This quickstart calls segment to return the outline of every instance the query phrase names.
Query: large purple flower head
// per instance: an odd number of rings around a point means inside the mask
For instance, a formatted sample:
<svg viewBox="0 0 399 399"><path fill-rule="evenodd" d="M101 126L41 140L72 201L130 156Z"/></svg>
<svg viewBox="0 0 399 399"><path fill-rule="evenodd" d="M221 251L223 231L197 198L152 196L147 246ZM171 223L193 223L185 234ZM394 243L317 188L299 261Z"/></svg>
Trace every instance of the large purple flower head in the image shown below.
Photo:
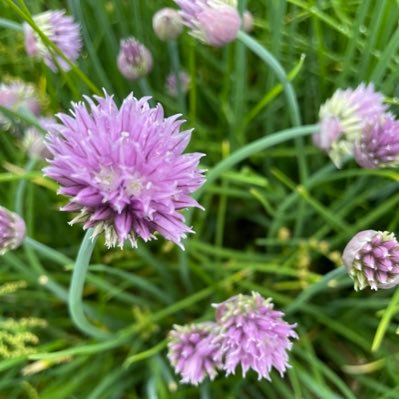
<svg viewBox="0 0 399 399"><path fill-rule="evenodd" d="M37 93L35 88L32 84L17 80L15 80L8 84L2 83L0 85L0 106L16 112L24 109L36 116L40 115L41 108ZM0 125L8 125L9 123L8 119L0 115Z"/></svg>
<svg viewBox="0 0 399 399"><path fill-rule="evenodd" d="M330 157L335 164L340 167L344 158L349 155L353 155L354 148L354 143L359 141L366 126L373 124L380 119L388 107L383 102L384 98L383 94L375 91L373 85L360 84L356 89L337 90L332 97L321 106L319 115L320 119L320 129L318 133L313 136L314 144L329 154Z"/></svg>
<svg viewBox="0 0 399 399"><path fill-rule="evenodd" d="M58 114L57 116L61 123L51 128L48 138L48 145L53 157L45 171L46 175L52 178L62 186L58 192L71 198L69 204L62 209L68 211L80 211L80 215L70 223L83 222L85 229L94 228L94 236L104 232L107 246L112 247L116 245L123 247L125 240L129 240L135 247L137 235L145 241L153 239L155 231L182 247L181 239L193 230L184 224L184 217L180 210L189 207L200 207L190 194L203 184L203 172L197 167L203 154L197 153L182 154L190 141L191 131L179 132L183 122L178 115L165 118L163 109L161 105L151 108L148 103L149 98L136 99L132 94L127 97L119 109L111 96L105 94L105 98L94 96L94 102L91 98L85 97L88 107L83 103L73 103L72 115Z"/></svg>
<svg viewBox="0 0 399 399"><path fill-rule="evenodd" d="M3 255L10 250L14 250L20 246L25 237L26 229L25 224L23 220L20 216L13 212L12 212L1 206L0 207L0 255Z"/></svg>
<svg viewBox="0 0 399 399"><path fill-rule="evenodd" d="M265 299L258 293L253 292L252 296L240 295L235 296L222 303L214 305L216 309L216 320L221 329L220 333L223 337L222 346L223 360L223 369L229 374L234 374L237 367L241 365L244 378L249 369L256 371L259 379L263 378L270 379L270 373L273 367L282 375L288 366L288 352L292 346L291 338L298 338L294 329L296 325L290 325L282 319L283 313L274 310L270 299Z"/></svg>
<svg viewBox="0 0 399 399"><path fill-rule="evenodd" d="M387 113L384 117L381 117L379 121L373 124L366 126L360 139L355 145L354 152L356 162L364 168L371 168L394 167L399 165L399 121L395 120L392 115Z"/></svg>
<svg viewBox="0 0 399 399"><path fill-rule="evenodd" d="M183 19L183 23L191 29L191 35L214 47L221 47L235 40L241 25L241 19L237 9L237 0L174 0L177 5L181 8L180 14Z"/></svg>
<svg viewBox="0 0 399 399"><path fill-rule="evenodd" d="M399 284L399 244L393 233L370 230L366 230L358 233L351 239L345 248L343 254L343 261L349 275L354 282L354 287L356 291L361 290L369 286L373 290L390 288Z"/></svg>
<svg viewBox="0 0 399 399"><path fill-rule="evenodd" d="M213 380L217 374L217 368L221 366L220 360L220 343L221 337L217 335L217 324L210 322L201 323L182 326L175 325L173 330L169 333L168 352L168 357L177 374L182 376L182 382L197 385L207 377Z"/></svg>
<svg viewBox="0 0 399 399"><path fill-rule="evenodd" d="M125 78L129 80L134 80L145 77L151 70L153 65L153 59L149 50L142 44L134 38L133 37L121 40L120 49L117 60L118 69Z"/></svg>
<svg viewBox="0 0 399 399"><path fill-rule="evenodd" d="M71 16L65 16L66 10L52 10L34 16L33 20L40 29L62 52L71 62L75 62L79 55L82 46L81 41L80 29L79 24L75 22ZM45 63L52 70L56 72L57 68L52 55L38 34L34 31L30 25L24 22L25 43L25 47L28 55L34 57L42 58ZM57 62L64 71L68 71L70 67L67 62L57 55L56 58Z"/></svg>

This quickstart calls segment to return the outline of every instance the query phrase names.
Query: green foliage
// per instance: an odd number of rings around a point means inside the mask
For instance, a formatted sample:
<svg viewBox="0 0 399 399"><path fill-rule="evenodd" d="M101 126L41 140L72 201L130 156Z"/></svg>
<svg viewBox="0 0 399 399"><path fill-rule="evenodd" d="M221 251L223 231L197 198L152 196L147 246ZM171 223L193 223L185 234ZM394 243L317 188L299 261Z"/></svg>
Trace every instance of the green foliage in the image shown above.
<svg viewBox="0 0 399 399"><path fill-rule="evenodd" d="M187 214L196 233L185 242L185 253L161 239L133 250L107 250L100 239L95 248L83 294L86 314L96 328L111 332L105 340L89 339L75 327L67 311L67 293L73 264L83 236L80 226L68 226L69 215L57 211L65 201L56 195L57 187L40 173L43 163L30 164L32 171L23 171L28 162L17 137L3 131L0 135L0 204L14 210L20 200L30 238L24 247L0 258L0 301L0 397L53 399L72 398L92 399L125 398L306 398L397 398L399 390L397 321L399 308L393 290L355 293L347 277L339 274L328 280L324 276L341 264L340 253L353 234L362 229L398 231L399 213L398 170L362 170L350 161L339 171L313 146L310 139L284 141L236 157L248 144L298 124L276 73L240 41L219 50L206 47L185 33L179 38L180 65L192 75L186 114L187 126L196 128L189 150L205 152L204 165L210 178L205 188L197 194L206 210ZM172 68L167 45L156 38L151 27L151 17L160 6L172 6L172 1L120 0L16 1L0 0L0 73L4 81L17 77L37 84L46 115L68 110L70 103L104 88L120 102L131 90L139 97L144 93L138 84L125 81L115 68L120 39L132 34L145 43L154 54L155 66L148 80L154 98L163 104L168 115L183 111L179 102L165 94L164 79ZM371 81L397 105L399 70L398 2L393 0L249 0L247 6L255 16L254 37L280 62L294 87L303 125L316 123L320 104L339 87L355 86L362 81ZM166 358L164 340L172 325L213 317L211 304L253 290L273 298L277 308L286 309L288 322L297 323L300 337L290 356L291 367L284 379L274 372L271 381L258 381L251 372L245 380L238 375L203 383L199 388L180 384ZM46 66L25 56L22 32L12 28L49 6L53 9L66 8L80 23L85 49L75 69L66 74L53 74ZM18 114L11 118L22 130L30 121Z"/></svg>

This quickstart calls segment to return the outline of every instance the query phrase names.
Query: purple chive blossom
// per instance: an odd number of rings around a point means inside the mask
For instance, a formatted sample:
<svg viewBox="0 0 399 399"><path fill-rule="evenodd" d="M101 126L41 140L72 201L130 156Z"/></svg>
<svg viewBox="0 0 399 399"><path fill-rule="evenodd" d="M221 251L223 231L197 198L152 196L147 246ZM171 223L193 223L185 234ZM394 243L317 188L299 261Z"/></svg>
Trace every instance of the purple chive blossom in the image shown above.
<svg viewBox="0 0 399 399"><path fill-rule="evenodd" d="M177 10L170 8L165 7L161 9L154 14L152 22L154 31L156 35L159 39L164 41L175 40L181 34L183 27L182 21L180 16Z"/></svg>
<svg viewBox="0 0 399 399"><path fill-rule="evenodd" d="M380 119L388 107L383 102L385 97L380 93L375 91L373 84L366 85L362 84L355 89L337 90L332 97L321 106L319 114L320 118L320 129L318 133L313 136L314 144L329 154L330 157L335 164L340 167L344 158L349 155L353 155L354 148L354 143L360 140L366 126L373 124Z"/></svg>
<svg viewBox="0 0 399 399"><path fill-rule="evenodd" d="M221 47L235 40L241 25L241 19L236 7L237 3L235 0L174 0L177 5L181 8L180 14L183 20L183 23L191 29L191 35L214 47Z"/></svg>
<svg viewBox="0 0 399 399"><path fill-rule="evenodd" d="M52 156L45 143L44 137L44 133L37 128L33 126L25 131L22 144L24 148L31 158L35 158L45 160ZM38 121L44 131L46 131L52 127L56 122L54 118L40 117Z"/></svg>
<svg viewBox="0 0 399 399"><path fill-rule="evenodd" d="M36 116L40 115L41 107L35 88L32 84L16 80L8 84L0 83L0 106L1 106L15 112L26 110ZM0 116L0 125L8 125L9 123L8 119L1 115Z"/></svg>
<svg viewBox="0 0 399 399"><path fill-rule="evenodd" d="M133 37L121 40L120 51L117 60L117 65L119 70L124 77L129 80L136 80L144 77L151 71L153 64L153 59L149 50L142 44L134 38Z"/></svg>
<svg viewBox="0 0 399 399"><path fill-rule="evenodd" d="M25 237L26 228L23 220L20 216L13 212L12 212L1 206L0 207L0 255L3 255L10 250L14 250L20 246Z"/></svg>
<svg viewBox="0 0 399 399"><path fill-rule="evenodd" d="M82 45L79 24L70 16L65 15L66 10L52 10L34 16L33 20L42 32L60 49L67 59L74 63L77 59ZM42 58L45 63L52 71L57 72L57 66L50 51L43 42L39 35L34 31L30 25L24 22L25 43L25 47L28 55L34 57ZM66 61L57 55L56 60L62 70L67 71L71 68Z"/></svg>
<svg viewBox="0 0 399 399"><path fill-rule="evenodd" d="M356 162L363 168L369 168L394 167L399 165L399 121L395 120L392 115L386 114L381 120L374 124L369 125L365 127L363 134L359 141L355 145L354 153Z"/></svg>
<svg viewBox="0 0 399 399"><path fill-rule="evenodd" d="M212 381L217 374L217 369L221 366L220 359L220 338L217 334L217 324L210 322L201 323L182 326L175 325L173 330L169 333L168 340L168 357L177 374L180 374L182 378L181 382L196 385L200 383L208 376Z"/></svg>
<svg viewBox="0 0 399 399"><path fill-rule="evenodd" d="M166 86L166 90L170 96L175 97L177 97L178 93L177 86L176 74L173 72L167 76L165 86ZM179 76L181 90L183 94L187 93L188 90L190 85L190 76L184 71L180 71L178 76Z"/></svg>
<svg viewBox="0 0 399 399"><path fill-rule="evenodd" d="M216 309L216 320L221 330L219 334L223 336L221 352L223 353L223 368L228 374L234 374L237 367L241 365L244 378L249 368L258 373L258 379L265 378L270 380L270 373L273 367L279 372L282 377L288 367L288 352L292 346L291 338L299 338L294 330L297 325L290 325L282 319L283 313L274 310L270 299L264 299L259 293L252 293L252 296L240 295L235 296L224 302L214 305Z"/></svg>
<svg viewBox="0 0 399 399"><path fill-rule="evenodd" d="M135 247L137 235L145 241L153 240L155 231L183 248L181 240L194 231L184 223L184 217L180 211L185 208L201 206L189 195L203 184L204 178L198 164L203 154L197 153L182 154L190 141L191 131L179 132L183 122L178 115L165 118L163 109L161 105L151 108L148 103L149 98L136 99L132 94L127 97L119 109L111 96L105 94L105 98L94 96L94 100L85 96L88 106L81 102L72 104L71 116L64 114L56 115L61 123L50 128L48 138L48 147L54 158L49 161L50 165L44 172L62 186L58 192L71 198L69 204L61 210L81 212L71 223L83 222L85 229L94 228L93 237L105 232L106 246L111 247L118 245L122 248L127 239Z"/></svg>
<svg viewBox="0 0 399 399"><path fill-rule="evenodd" d="M390 288L399 284L399 244L393 233L370 230L366 230L358 233L352 238L345 248L343 254L343 262L350 276L354 282L355 291L364 289L368 286L373 290Z"/></svg>

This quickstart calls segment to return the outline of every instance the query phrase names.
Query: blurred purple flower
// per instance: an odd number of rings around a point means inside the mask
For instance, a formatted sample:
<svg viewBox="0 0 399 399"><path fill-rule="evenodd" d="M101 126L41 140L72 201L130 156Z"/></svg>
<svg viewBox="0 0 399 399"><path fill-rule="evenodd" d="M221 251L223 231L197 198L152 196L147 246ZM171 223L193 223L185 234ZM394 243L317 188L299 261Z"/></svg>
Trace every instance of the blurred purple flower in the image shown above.
<svg viewBox="0 0 399 399"><path fill-rule="evenodd" d="M355 89L337 90L332 97L323 104L320 109L320 131L313 136L314 144L329 154L330 157L337 167L340 167L345 156L353 155L355 142L359 141L364 131L365 127L378 121L387 109L387 106L383 103L384 99L383 93L375 92L373 84L366 85L362 84Z"/></svg>
<svg viewBox="0 0 399 399"><path fill-rule="evenodd" d="M79 24L70 16L65 15L66 10L52 10L34 16L33 20L43 33L60 49L67 59L74 63L77 59L82 45ZM29 56L41 58L50 69L56 73L57 67L49 50L43 42L39 35L34 31L30 25L24 22L25 44L26 50ZM67 62L57 55L56 59L61 69L67 72L70 68Z"/></svg>
<svg viewBox="0 0 399 399"><path fill-rule="evenodd" d="M368 286L373 290L390 288L399 284L399 244L393 233L370 230L366 230L358 233L351 239L345 248L343 254L343 261L349 275L354 282L354 287L356 291L361 290Z"/></svg>
<svg viewBox="0 0 399 399"><path fill-rule="evenodd" d="M37 128L32 126L25 130L22 144L24 148L31 158L35 158L45 160L51 158L52 154L51 153L46 146L44 138L45 138L44 133ZM56 124L55 118L42 117L38 119L38 121L42 128L42 129L46 131Z"/></svg>
<svg viewBox="0 0 399 399"><path fill-rule="evenodd" d="M0 106L1 106L10 110L16 112L22 109L28 110L31 113L36 116L40 115L41 108L35 88L32 84L23 82L24 81L15 80L8 84L0 83ZM7 123L9 122L5 118L0 114L0 124Z"/></svg>
<svg viewBox="0 0 399 399"><path fill-rule="evenodd" d="M264 299L260 294L253 292L252 296L240 295L235 296L222 303L214 305L216 309L216 320L221 329L219 334L223 336L221 352L223 357L223 368L228 374L234 374L237 367L241 365L244 378L250 368L258 373L258 379L265 378L270 380L270 372L274 366L282 376L288 366L288 352L292 346L290 338L299 338L294 330L297 325L290 325L282 319L284 313L274 310L270 299Z"/></svg>
<svg viewBox="0 0 399 399"><path fill-rule="evenodd" d="M184 224L184 217L180 211L185 208L201 206L189 195L203 184L204 178L198 164L203 154L197 153L182 154L190 141L191 131L179 132L183 121L178 119L179 115L164 118L164 108L159 104L153 108L148 105L148 97L139 100L130 95L125 99L119 110L111 96L105 94L105 98L94 96L95 101L87 97L88 109L84 103L73 104L72 116L61 114L56 115L62 123L49 130L48 145L53 157L45 171L46 175L57 181L62 186L58 193L71 197L70 203L61 210L68 211L80 211L80 215L73 219L70 223L83 222L85 229L94 228L93 237L104 232L107 246L112 247L116 245L123 246L126 239L136 246L136 235L147 241L153 239L155 231L183 248L180 240L193 230Z"/></svg>
<svg viewBox="0 0 399 399"><path fill-rule="evenodd" d="M395 120L392 115L386 113L385 117L381 117L378 122L366 126L360 140L355 144L354 155L357 163L364 168L369 168L394 167L399 165L399 121Z"/></svg>
<svg viewBox="0 0 399 399"><path fill-rule="evenodd" d="M20 246L25 237L26 229L25 224L23 220L20 216L13 212L12 212L1 206L0 207L0 255L3 255L10 250L14 250Z"/></svg>
<svg viewBox="0 0 399 399"><path fill-rule="evenodd" d="M166 7L159 10L154 14L152 22L154 31L157 37L161 40L165 41L174 40L181 34L183 27L182 20L177 10L170 8Z"/></svg>
<svg viewBox="0 0 399 399"><path fill-rule="evenodd" d="M241 19L236 7L237 3L235 0L174 0L177 5L181 8L180 14L182 17L183 23L191 29L191 35L212 46L221 47L235 40L240 28L241 23Z"/></svg>
<svg viewBox="0 0 399 399"><path fill-rule="evenodd" d="M178 95L177 86L176 74L172 72L167 77L165 87L166 85L166 90L170 96L175 97ZM180 71L179 73L179 77L181 88L182 93L184 94L188 91L190 83L190 76L184 71Z"/></svg>
<svg viewBox="0 0 399 399"><path fill-rule="evenodd" d="M177 374L182 376L182 382L197 385L207 377L213 380L217 374L217 368L221 367L220 358L220 338L217 334L217 324L209 322L180 326L175 325L173 330L169 333L168 340L168 357Z"/></svg>
<svg viewBox="0 0 399 399"><path fill-rule="evenodd" d="M134 38L132 37L125 39L121 39L120 50L117 60L118 69L125 78L129 80L136 80L145 76L151 71L153 64L153 59L149 50L142 44Z"/></svg>

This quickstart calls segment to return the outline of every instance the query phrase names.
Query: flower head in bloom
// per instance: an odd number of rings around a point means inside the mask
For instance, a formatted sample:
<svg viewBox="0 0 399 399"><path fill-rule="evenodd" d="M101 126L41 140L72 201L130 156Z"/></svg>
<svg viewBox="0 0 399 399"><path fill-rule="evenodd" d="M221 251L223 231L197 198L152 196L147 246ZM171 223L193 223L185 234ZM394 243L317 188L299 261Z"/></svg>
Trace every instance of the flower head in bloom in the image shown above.
<svg viewBox="0 0 399 399"><path fill-rule="evenodd" d="M39 129L33 126L26 130L24 135L22 144L24 148L31 158L35 158L44 160L51 157L51 154L46 145L44 139L45 137L43 132ZM41 126L43 131L49 130L57 122L52 118L42 117L37 120Z"/></svg>
<svg viewBox="0 0 399 399"><path fill-rule="evenodd" d="M161 40L165 41L174 40L181 34L183 27L182 21L180 16L177 10L170 8L166 7L161 9L154 14L152 22L154 31L157 37Z"/></svg>
<svg viewBox="0 0 399 399"><path fill-rule="evenodd" d="M182 326L175 325L173 330L169 333L168 352L168 357L176 372L182 376L182 382L197 385L207 377L213 380L217 374L217 368L221 366L220 361L220 338L217 334L217 324L210 322L201 323Z"/></svg>
<svg viewBox="0 0 399 399"><path fill-rule="evenodd" d="M120 50L117 60L118 69L125 78L129 80L136 80L145 76L151 71L153 64L153 59L149 50L142 44L134 38L121 39Z"/></svg>
<svg viewBox="0 0 399 399"><path fill-rule="evenodd" d="M161 105L151 108L148 103L149 98L136 99L132 94L128 96L119 109L110 95L103 97L86 98L88 106L83 103L74 103L71 115L61 114L57 115L61 123L49 129L48 146L53 158L49 161L50 166L45 169L45 173L61 185L59 193L70 197L70 203L62 209L68 211L80 211L80 215L70 223L83 222L85 228L94 228L94 236L104 232L107 246L123 246L126 239L135 247L137 235L145 241L153 239L156 231L166 238L181 246L181 239L193 231L184 222L184 217L179 210L200 205L189 195L202 185L204 180L202 172L197 166L203 154L197 153L182 154L190 141L191 131L179 132L183 121L178 119L178 115L165 118L163 109Z"/></svg>
<svg viewBox="0 0 399 399"><path fill-rule="evenodd" d="M183 23L191 29L191 34L200 40L214 47L221 47L235 40L241 25L241 19L237 9L237 2L233 0L175 0L175 3L181 7L180 15L183 17Z"/></svg>
<svg viewBox="0 0 399 399"><path fill-rule="evenodd" d="M337 90L332 97L321 106L319 115L320 119L320 131L313 136L314 144L328 153L333 162L339 167L344 157L348 155L353 155L353 151L354 143L360 140L366 126L373 124L380 119L388 107L383 104L384 96L380 93L375 91L372 84L367 85L361 84L355 89Z"/></svg>
<svg viewBox="0 0 399 399"><path fill-rule="evenodd" d="M67 59L74 63L77 60L82 46L81 41L80 29L79 24L75 22L71 16L65 15L66 10L52 10L34 16L33 20L43 33L60 49ZM57 71L57 67L52 55L49 50L43 42L40 36L34 31L30 25L24 22L25 43L25 47L28 55L34 57L42 58L44 62L48 65L51 70ZM64 71L68 71L70 67L66 61L57 55L56 58L58 64Z"/></svg>
<svg viewBox="0 0 399 399"><path fill-rule="evenodd" d="M20 246L25 237L26 228L23 220L20 216L13 212L12 212L1 206L0 207L0 255L3 255L10 250L14 250Z"/></svg>
<svg viewBox="0 0 399 399"><path fill-rule="evenodd" d="M165 84L168 94L173 97L177 97L178 96L178 92L176 74L172 72L167 76L166 80L166 84ZM190 76L184 71L180 71L178 77L179 75L180 87L181 91L184 95L188 91L190 84Z"/></svg>
<svg viewBox="0 0 399 399"><path fill-rule="evenodd" d="M8 109L12 111L27 110L31 113L36 116L40 115L41 108L35 88L32 84L17 80L8 84L0 83L0 106ZM8 120L1 115L0 118L0 125L8 124Z"/></svg>
<svg viewBox="0 0 399 399"><path fill-rule="evenodd" d="M252 31L253 30L254 20L253 16L251 12L247 10L245 10L242 18L243 19L242 23L243 27L243 30L248 33Z"/></svg>
<svg viewBox="0 0 399 399"><path fill-rule="evenodd" d="M290 325L282 319L283 313L274 310L270 299L266 300L258 293L252 293L252 296L240 295L235 296L222 303L214 305L216 309L216 320L221 329L220 333L223 337L222 344L222 351L224 358L223 368L229 374L234 374L237 367L241 365L244 378L249 369L256 371L259 379L263 378L270 379L270 373L273 366L282 376L288 367L288 352L292 346L290 338L298 338L294 329L296 325Z"/></svg>
<svg viewBox="0 0 399 399"><path fill-rule="evenodd" d="M351 278L354 282L354 286L355 290L361 290L368 286L373 290L389 288L399 284L399 244L393 233L370 230L366 230L358 233L352 238L345 248L343 254L343 261Z"/></svg>
<svg viewBox="0 0 399 399"><path fill-rule="evenodd" d="M366 126L360 139L355 145L354 153L356 162L361 166L365 168L395 167L399 165L399 121L395 120L392 115L388 114L388 113L377 122Z"/></svg>

